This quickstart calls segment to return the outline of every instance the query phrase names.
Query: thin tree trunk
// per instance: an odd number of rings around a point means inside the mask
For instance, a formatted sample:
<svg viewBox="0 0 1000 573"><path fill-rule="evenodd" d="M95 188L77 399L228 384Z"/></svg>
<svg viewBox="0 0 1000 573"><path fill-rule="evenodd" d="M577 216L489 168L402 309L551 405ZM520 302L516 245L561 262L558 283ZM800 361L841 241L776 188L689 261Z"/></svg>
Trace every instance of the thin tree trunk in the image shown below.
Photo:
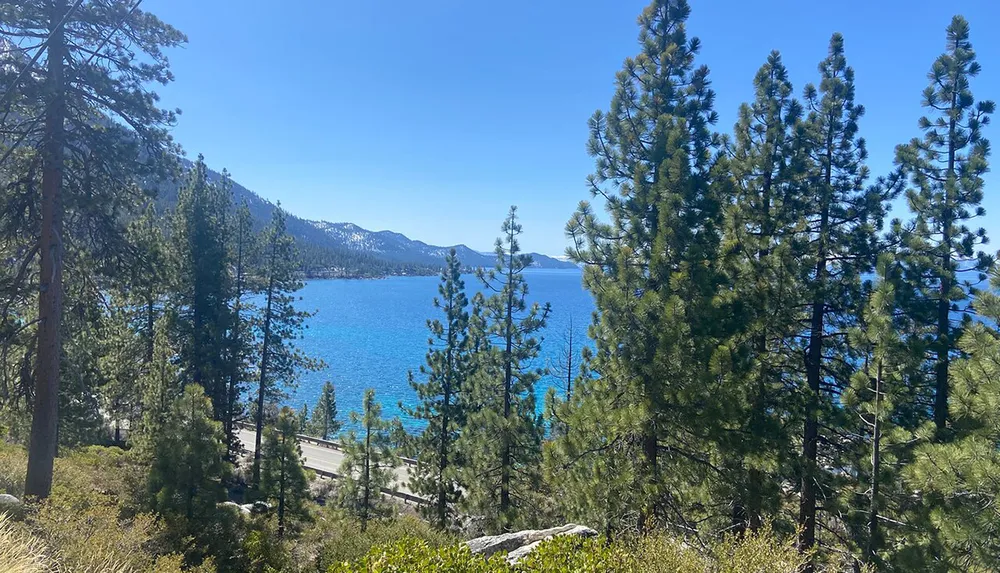
<svg viewBox="0 0 1000 573"><path fill-rule="evenodd" d="M502 433L500 504L501 521L507 526L507 515L510 508L510 489L512 457L512 448L510 430L512 405L511 403L512 381L513 319L514 289L511 283L513 279L514 255L513 248L514 232L512 224L509 233L508 243L511 248L508 256L507 297L505 313L504 387L504 418L505 426Z"/></svg>
<svg viewBox="0 0 1000 573"><path fill-rule="evenodd" d="M370 401L366 406L365 422L366 426L365 451L365 461L363 471L363 489L362 512L362 519L361 530L365 532L369 516L370 492L370 483L371 447L370 443L371 429L371 405Z"/></svg>
<svg viewBox="0 0 1000 573"><path fill-rule="evenodd" d="M450 422L450 404L452 389L452 379L453 353L455 345L452 318L454 302L453 296L449 299L447 311L448 319L445 380L443 387L443 401L441 426L439 440L439 447L437 515L439 528L444 529L447 525L447 504L445 476L448 464L448 426Z"/></svg>
<svg viewBox="0 0 1000 573"><path fill-rule="evenodd" d="M942 223L941 261L942 267L937 310L937 353L934 415L935 426L939 433L947 426L949 398L949 373L951 344L950 327L950 291L952 287L952 242L951 227L953 223L951 186L955 184L956 140L956 118L951 112L949 124L948 155L948 167ZM953 88L950 110L954 111L958 105L957 92Z"/></svg>
<svg viewBox="0 0 1000 573"><path fill-rule="evenodd" d="M50 18L50 38L47 50L48 84L48 102L45 113L45 145L43 157L39 286L36 384L25 487L25 494L45 499L51 491L53 467L58 438L58 412L59 378L62 345L60 332L63 301L62 268L62 194L65 104L63 70L66 54L64 32L60 24L67 9L63 0L56 0Z"/></svg>
<svg viewBox="0 0 1000 573"><path fill-rule="evenodd" d="M272 305L274 290L274 270L276 245L272 244L272 249L269 266L269 277L261 353L261 359L256 419L255 448L253 470L253 482L255 487L259 487L260 472L261 447L263 427L267 369L269 365L269 351L272 315Z"/></svg>
<svg viewBox="0 0 1000 573"><path fill-rule="evenodd" d="M879 485L880 487L879 475L881 464L881 453L880 449L882 428L881 423L881 402L883 367L881 359L878 364L875 382L875 412L873 428L872 474L871 479L871 496L869 514L869 534L866 554L868 558L868 562L874 566L877 562L878 538Z"/></svg>
<svg viewBox="0 0 1000 573"><path fill-rule="evenodd" d="M243 243L245 239L242 219L238 219L239 225L237 240L236 281L233 326L231 336L231 359L230 374L227 392L226 412L224 424L227 442L227 453L233 460L236 456L236 436L235 413L238 396L238 376L240 369L240 351L241 303L243 291Z"/></svg>
<svg viewBox="0 0 1000 573"><path fill-rule="evenodd" d="M831 194L834 133L831 126L827 131L820 227L818 240L815 279L816 288L811 311L809 346L807 351L806 364L808 392L804 424L802 452L803 464L800 491L799 525L800 529L798 544L799 550L805 552L815 545L816 511L816 482L819 428L818 411L822 372L822 351L825 325L827 266L830 204L832 200ZM813 566L811 562L804 567L806 572L812 571ZM832 116L828 124L833 125Z"/></svg>
<svg viewBox="0 0 1000 573"><path fill-rule="evenodd" d="M574 356L573 337L573 326L572 317L570 317L568 339L567 368L566 393L566 398L567 404L571 399L572 393L573 371L573 360Z"/></svg>
<svg viewBox="0 0 1000 573"><path fill-rule="evenodd" d="M278 528L278 536L283 538L285 527L285 493L286 471L288 461L286 455L285 443L287 439L287 435L281 432L281 460L279 485Z"/></svg>

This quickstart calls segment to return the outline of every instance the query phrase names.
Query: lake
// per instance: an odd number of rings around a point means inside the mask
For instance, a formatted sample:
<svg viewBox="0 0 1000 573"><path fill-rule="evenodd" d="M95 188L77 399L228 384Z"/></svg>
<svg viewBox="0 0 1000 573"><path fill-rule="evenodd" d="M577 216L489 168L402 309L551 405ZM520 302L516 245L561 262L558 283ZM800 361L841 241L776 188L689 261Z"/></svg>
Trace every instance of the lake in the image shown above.
<svg viewBox="0 0 1000 573"><path fill-rule="evenodd" d="M398 403L411 404L417 398L406 377L409 370L417 373L425 358L428 337L427 320L444 316L432 303L438 292L439 276L426 277L393 277L376 280L329 279L308 281L299 293L298 308L317 312L307 322L307 328L298 343L303 353L326 362L327 369L302 374L297 388L290 391L289 404L299 409L304 402L313 408L324 381L331 380L336 387L339 416L346 424L349 411L360 410L364 389L374 388L386 419L399 416L408 430L418 430L422 424L404 416ZM529 288L528 302L551 303L552 308L547 327L543 332L542 353L535 365L558 371L565 361L566 338L571 324L577 353L584 342L594 306L593 298L581 285L581 272L577 270L528 269L525 273ZM562 382L547 375L536 386L539 408L548 387ZM464 277L468 298L483 287L473 274Z"/></svg>

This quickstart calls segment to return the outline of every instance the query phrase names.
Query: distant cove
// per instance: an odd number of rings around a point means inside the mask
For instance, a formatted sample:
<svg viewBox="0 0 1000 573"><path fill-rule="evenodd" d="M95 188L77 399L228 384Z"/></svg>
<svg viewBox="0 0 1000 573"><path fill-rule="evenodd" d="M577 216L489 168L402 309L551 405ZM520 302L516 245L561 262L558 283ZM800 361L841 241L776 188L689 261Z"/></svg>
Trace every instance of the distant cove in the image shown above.
<svg viewBox="0 0 1000 573"><path fill-rule="evenodd" d="M331 380L336 387L340 418L346 423L349 412L360 408L363 391L368 387L374 388L386 418L400 416L408 430L420 429L416 421L403 417L398 405L400 401L410 405L416 397L408 383L407 372L412 370L416 373L424 361L429 333L425 322L441 313L432 306L439 280L437 276L409 276L375 280L333 279L309 280L300 292L299 309L318 311L309 321L299 346L307 355L326 361L327 369L304 374L290 394L289 405L299 408L304 402L313 407L324 380ZM561 353L565 353L565 336L572 320L576 352L584 344L594 305L592 296L581 285L581 271L574 269L530 269L525 272L529 286L529 301L551 302L552 310L537 367L562 364ZM556 381L547 376L535 387L540 407L547 388ZM482 286L473 274L464 277L469 298Z"/></svg>

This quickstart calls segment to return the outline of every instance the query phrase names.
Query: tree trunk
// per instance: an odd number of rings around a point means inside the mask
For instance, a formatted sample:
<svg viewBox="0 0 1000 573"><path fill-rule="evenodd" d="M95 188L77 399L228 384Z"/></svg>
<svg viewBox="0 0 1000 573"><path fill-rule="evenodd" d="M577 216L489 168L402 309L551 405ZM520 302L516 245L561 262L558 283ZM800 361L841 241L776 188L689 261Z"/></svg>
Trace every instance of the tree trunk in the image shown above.
<svg viewBox="0 0 1000 573"><path fill-rule="evenodd" d="M443 387L443 402L441 426L439 440L439 447L437 516L439 528L443 530L447 525L447 507L445 475L448 464L448 427L450 420L450 407L452 378L453 354L455 344L452 323L452 317L454 302L453 298L448 301L448 320L445 381Z"/></svg>
<svg viewBox="0 0 1000 573"><path fill-rule="evenodd" d="M871 496L869 514L869 535L866 554L870 565L875 566L877 562L878 540L878 527L879 475L881 463L881 453L880 448L882 427L881 426L881 402L883 366L879 360L875 382L875 412L873 428L872 472L871 481Z"/></svg>
<svg viewBox="0 0 1000 573"><path fill-rule="evenodd" d="M507 526L508 513L510 508L510 489L512 458L511 430L512 396L512 373L513 317L514 289L512 284L514 260L513 243L514 233L512 224L509 234L508 243L511 247L508 260L507 291L507 297L505 313L505 333L503 406L504 424L502 435L500 501L500 513L502 523Z"/></svg>
<svg viewBox="0 0 1000 573"><path fill-rule="evenodd" d="M40 254L40 291L38 301L39 324L38 328L36 382L25 488L25 495L46 498L51 491L53 467L57 448L59 380L61 353L61 318L63 302L62 269L62 191L65 106L63 68L66 55L62 22L67 9L63 0L56 0L50 18L50 37L47 56L48 77L47 82L48 99L45 115L45 144L43 157Z"/></svg>
<svg viewBox="0 0 1000 573"><path fill-rule="evenodd" d="M243 290L243 252L244 232L243 223L240 218L237 240L237 256L235 272L236 278L233 325L231 336L231 360L224 425L227 443L227 453L233 461L237 456L236 446L237 440L235 419L237 402L239 397L238 392L240 364L240 353L241 301Z"/></svg>
<svg viewBox="0 0 1000 573"><path fill-rule="evenodd" d="M285 443L288 437L285 433L281 433L281 458L279 486L278 511L278 536L283 538L285 527L285 493L286 471L288 460L286 456L286 452Z"/></svg>
<svg viewBox="0 0 1000 573"><path fill-rule="evenodd" d="M259 487L260 473L261 445L263 428L267 369L269 365L269 351L272 315L272 306L274 291L274 270L276 246L272 245L269 268L269 281L267 291L267 296L261 353L261 361L259 377L259 388L257 400L255 446L253 470L253 482L255 487Z"/></svg>
<svg viewBox="0 0 1000 573"><path fill-rule="evenodd" d="M365 447L365 455L363 473L363 489L361 530L365 532L369 517L370 493L370 483L371 447L370 443L371 429L371 403L366 404L367 411L365 417L366 430Z"/></svg>
<svg viewBox="0 0 1000 573"><path fill-rule="evenodd" d="M819 428L818 411L821 387L822 369L822 353L825 325L827 266L830 204L832 200L831 192L834 133L830 127L827 132L825 154L824 177L815 276L816 288L811 311L809 343L806 359L806 367L808 391L804 424L802 451L803 465L800 487L799 532L798 548L805 553L815 545L816 510L816 489ZM813 566L811 562L804 567L806 572L812 571ZM829 125L834 125L834 118L830 116Z"/></svg>
<svg viewBox="0 0 1000 573"><path fill-rule="evenodd" d="M942 264L937 312L937 353L934 416L934 421L938 433L945 429L947 424L949 399L949 373L951 344L950 327L950 290L952 286L952 228L953 220L951 187L955 184L956 140L956 122L954 114L950 112L948 148L948 166L944 206L942 215L941 266ZM958 106L957 92L953 89L950 109L953 113Z"/></svg>

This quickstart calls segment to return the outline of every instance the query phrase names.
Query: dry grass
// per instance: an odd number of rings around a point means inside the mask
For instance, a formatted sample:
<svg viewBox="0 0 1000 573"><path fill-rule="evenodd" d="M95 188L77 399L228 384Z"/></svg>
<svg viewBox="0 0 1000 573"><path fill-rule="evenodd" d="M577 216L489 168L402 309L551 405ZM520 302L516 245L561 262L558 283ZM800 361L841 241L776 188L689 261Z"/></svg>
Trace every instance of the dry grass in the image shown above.
<svg viewBox="0 0 1000 573"><path fill-rule="evenodd" d="M0 573L39 573L51 571L51 564L45 553L43 544L23 527L5 515L0 515Z"/></svg>

